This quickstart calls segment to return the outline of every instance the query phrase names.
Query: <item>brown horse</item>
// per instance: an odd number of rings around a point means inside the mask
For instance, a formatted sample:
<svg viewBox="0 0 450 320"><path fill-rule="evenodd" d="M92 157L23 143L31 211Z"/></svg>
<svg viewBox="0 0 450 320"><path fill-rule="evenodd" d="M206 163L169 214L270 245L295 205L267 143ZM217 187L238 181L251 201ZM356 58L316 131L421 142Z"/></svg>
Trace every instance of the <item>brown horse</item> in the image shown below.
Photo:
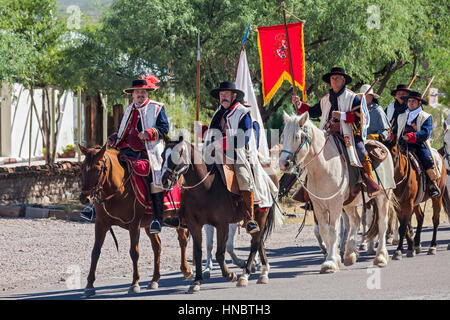
<svg viewBox="0 0 450 320"><path fill-rule="evenodd" d="M420 203L429 199L428 190L426 190L419 204L418 204L414 205L419 192L419 175L404 147L398 144L397 136L392 141L386 143L391 152L393 158L395 170L394 176L397 186L394 192L396 203L395 207L399 223L399 243L396 251L393 256L394 261L402 258L403 240L405 236L408 244L407 256L412 257L417 253L421 252L420 238L423 224L424 214L420 206ZM436 254L436 237L439 224L440 213L442 205L442 197L446 183L446 172L443 158L440 155L440 161L442 161L442 170L440 179L438 179L438 183L441 193L440 197L431 198L433 209L433 235L428 254ZM413 211L415 213L417 221L416 232L413 243L412 234L411 220Z"/></svg>
<svg viewBox="0 0 450 320"><path fill-rule="evenodd" d="M95 273L102 246L106 235L113 225L117 225L129 231L130 239L130 254L133 264L133 279L128 293L137 293L141 291L138 283L140 276L138 269L139 247L140 228L144 228L151 241L154 257L154 268L153 277L148 286L149 290L157 288L160 277L160 265L161 243L158 234L150 234L149 225L153 218L150 214L145 214L145 209L137 200L130 181L128 172L123 168L118 159L118 151L114 149L107 149L106 146L87 149L80 145L80 149L85 156L81 167L82 189L80 201L85 204L89 203L88 196L93 197L96 216L95 221L95 241L91 256L91 264L85 291L86 296L95 295L95 289L93 285L95 278ZM187 263L186 250L188 239L186 230L178 228L178 239L181 249L181 271L186 278L190 278L192 273Z"/></svg>
<svg viewBox="0 0 450 320"><path fill-rule="evenodd" d="M217 230L217 244L216 259L221 267L222 275L229 281L233 282L237 278L234 272L230 272L225 263L225 251L230 223L235 223L243 220L244 214L241 209L237 207L220 174L215 166L207 167L198 151L190 144L181 139L177 141L166 141L166 146L162 156L164 160L162 181L164 188L169 188L177 181L179 176L183 175L184 181L181 187L185 189L180 214L182 218L186 223L193 238L195 264L196 268L196 276L193 284L189 289L190 294L199 291L202 280L202 227L206 224L214 226ZM264 241L270 233L274 224L274 206L267 211L260 211L255 208L255 219L260 227L260 231L252 234L250 253L243 273L238 282L238 286L246 286L256 252L259 251L262 267L258 283L268 283L269 265L264 247ZM278 188L278 182L275 174L270 176Z"/></svg>

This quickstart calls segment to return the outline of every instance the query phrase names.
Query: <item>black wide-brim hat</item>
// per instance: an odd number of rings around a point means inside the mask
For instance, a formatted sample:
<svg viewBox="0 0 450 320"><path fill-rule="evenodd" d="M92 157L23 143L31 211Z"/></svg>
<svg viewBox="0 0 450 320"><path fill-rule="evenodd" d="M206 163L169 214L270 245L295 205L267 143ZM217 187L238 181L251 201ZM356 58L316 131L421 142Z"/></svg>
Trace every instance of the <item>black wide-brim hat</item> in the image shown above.
<svg viewBox="0 0 450 320"><path fill-rule="evenodd" d="M427 101L422 98L420 93L418 92L408 90L409 94L408 96L404 96L400 99L407 101L410 99L415 99L422 102L422 104L427 105Z"/></svg>
<svg viewBox="0 0 450 320"><path fill-rule="evenodd" d="M351 76L347 75L344 70L343 68L337 67L333 67L330 72L324 75L323 74L322 80L327 83L330 84L330 77L333 75L340 75L344 76L345 80L346 80L346 84L350 84L352 81L352 80Z"/></svg>
<svg viewBox="0 0 450 320"><path fill-rule="evenodd" d="M135 90L142 90L153 91L157 89L157 88L154 84L150 84L144 79L138 79L132 81L132 87L130 88L124 89L123 92L129 94L133 92Z"/></svg>
<svg viewBox="0 0 450 320"><path fill-rule="evenodd" d="M222 91L230 91L237 94L236 100L242 100L244 97L244 92L236 88L236 87L235 83L227 81L220 83L218 88L216 88L210 91L211 96L217 99L219 99L219 93Z"/></svg>
<svg viewBox="0 0 450 320"><path fill-rule="evenodd" d="M398 91L405 91L409 93L411 91L408 88L408 86L404 84L399 84L396 89L391 91L391 96L392 96L396 97L395 96Z"/></svg>

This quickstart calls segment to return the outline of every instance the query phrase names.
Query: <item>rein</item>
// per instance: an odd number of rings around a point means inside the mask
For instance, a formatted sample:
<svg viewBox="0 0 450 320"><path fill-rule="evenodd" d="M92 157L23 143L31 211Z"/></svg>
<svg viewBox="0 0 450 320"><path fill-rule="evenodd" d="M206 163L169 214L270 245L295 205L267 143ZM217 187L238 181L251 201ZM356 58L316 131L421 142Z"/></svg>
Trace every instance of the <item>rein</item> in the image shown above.
<svg viewBox="0 0 450 320"><path fill-rule="evenodd" d="M107 175L108 167L106 164L106 159L109 159L111 163L111 161L109 157L105 155L101 161L103 161L103 166L102 164L101 173L98 182L95 187L88 190L82 190L81 193L92 196L94 203L101 204L111 199L119 193L130 179L139 159L141 155L139 153L139 156L134 164L131 169L126 179L122 183L120 187L110 195L103 198L99 197L100 192L103 191L103 184L105 183Z"/></svg>
<svg viewBox="0 0 450 320"><path fill-rule="evenodd" d="M294 153L284 149L280 152L284 152L294 157L294 169L296 172L297 178L301 175L306 168L322 153L331 135L327 135L325 142L319 151L319 152L314 155L311 160L301 167L296 163L296 157L298 153L303 147L305 145L312 143L312 138L308 133L308 129L305 127L303 130L307 137L297 149ZM342 191L344 185L345 177L344 172L342 175L342 179L338 188L337 192L330 196L324 198L314 194L307 188L304 182L300 181L301 186L307 191L309 195L319 200L329 200L333 198L337 195ZM344 161L341 154L340 156L341 160Z"/></svg>

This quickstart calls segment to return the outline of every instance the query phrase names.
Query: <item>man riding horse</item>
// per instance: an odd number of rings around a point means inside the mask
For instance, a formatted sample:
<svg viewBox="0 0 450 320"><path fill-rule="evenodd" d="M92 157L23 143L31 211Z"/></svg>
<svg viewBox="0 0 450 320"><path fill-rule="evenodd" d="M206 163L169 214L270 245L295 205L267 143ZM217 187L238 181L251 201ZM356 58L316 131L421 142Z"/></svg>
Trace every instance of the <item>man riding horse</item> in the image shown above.
<svg viewBox="0 0 450 320"><path fill-rule="evenodd" d="M238 185L240 194L245 205L247 213L244 217L244 224L248 233L252 234L260 230L258 225L254 219L254 194L255 188L248 163L248 156L257 156L255 140L253 132L252 120L250 114L250 110L240 103L244 96L244 92L238 90L233 82L221 82L219 87L209 92L214 98L219 100L220 106L214 114L205 137L205 148L207 149L212 147L221 149L233 158L226 161L232 161L234 172Z"/></svg>
<svg viewBox="0 0 450 320"><path fill-rule="evenodd" d="M331 86L329 93L322 98L318 103L311 107L307 104L301 101L299 96L292 96L292 102L297 107L299 115L309 111L310 118L317 118L321 117L320 129L335 128L331 131L339 131L343 135L347 152L351 165L357 167L363 167L365 172L363 178L366 185L368 194L372 196L380 192L381 188L374 180L371 163L362 138L361 133L360 116L356 111L359 107L361 102L357 94L346 88L346 84L352 83L352 78L344 72L343 68L337 67L333 67L331 71L323 76L322 80Z"/></svg>
<svg viewBox="0 0 450 320"><path fill-rule="evenodd" d="M429 186L429 195L432 197L440 197L440 190L437 181L439 177L432 155L429 139L433 128L432 116L424 111L423 110L422 106L427 104L426 100L422 99L420 92L409 91L409 95L402 97L407 103L408 107L406 111L398 116L393 132L396 133L400 143L406 144L408 149L413 151L417 155L418 159L423 166L427 174L430 181Z"/></svg>
<svg viewBox="0 0 450 320"><path fill-rule="evenodd" d="M151 223L150 228L150 233L159 233L161 230L163 213L164 197L164 191L161 184L161 167L163 160L161 155L164 148L162 140L163 136L168 134L169 128L169 124L163 104L159 102L150 100L148 97L150 92L159 88L155 84L160 81L155 76L150 76L145 79L133 80L131 88L127 88L123 92L132 96L133 102L126 107L118 132L108 137L108 144L109 146L120 150L119 159L131 158L136 161L135 169L142 168L142 176L146 176L150 187L147 191L148 197L152 203L152 212L154 219ZM164 223L170 226L179 226L179 221L175 218L164 220Z"/></svg>

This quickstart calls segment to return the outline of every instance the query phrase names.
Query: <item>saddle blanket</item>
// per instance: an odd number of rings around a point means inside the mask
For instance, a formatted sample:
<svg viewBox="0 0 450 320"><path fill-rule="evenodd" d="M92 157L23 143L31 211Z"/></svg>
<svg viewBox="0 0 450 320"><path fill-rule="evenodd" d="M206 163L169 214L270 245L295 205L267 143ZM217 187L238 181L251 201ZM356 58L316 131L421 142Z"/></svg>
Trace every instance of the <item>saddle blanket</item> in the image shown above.
<svg viewBox="0 0 450 320"><path fill-rule="evenodd" d="M145 159L138 160L128 157L122 157L120 161L126 161L128 172L132 171L130 179L133 190L140 204L146 208L145 211L148 215L152 213L152 203L149 192L146 190L150 190L149 179L148 177L151 170L149 161ZM181 189L177 183L171 190L164 190L164 211L176 210L180 208L181 200Z"/></svg>

